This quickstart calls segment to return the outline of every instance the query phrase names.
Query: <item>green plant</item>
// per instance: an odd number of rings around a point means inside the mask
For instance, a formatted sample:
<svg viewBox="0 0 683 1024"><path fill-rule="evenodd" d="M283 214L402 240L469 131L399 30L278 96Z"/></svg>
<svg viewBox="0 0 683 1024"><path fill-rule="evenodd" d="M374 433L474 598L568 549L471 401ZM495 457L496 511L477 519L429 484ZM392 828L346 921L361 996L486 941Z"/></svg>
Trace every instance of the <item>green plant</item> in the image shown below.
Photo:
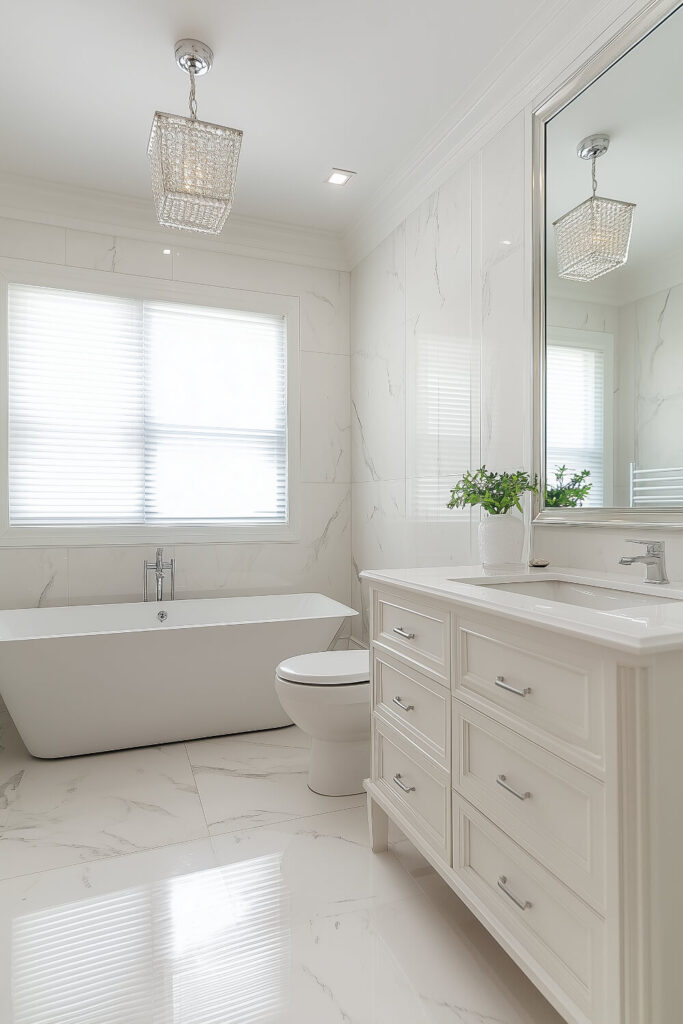
<svg viewBox="0 0 683 1024"><path fill-rule="evenodd" d="M537 477L532 478L526 471L496 473L487 471L486 466L482 466L474 472L467 471L452 489L448 508L463 508L467 506L481 505L490 515L504 514L515 508L522 512L520 498L526 491L537 492Z"/></svg>
<svg viewBox="0 0 683 1024"><path fill-rule="evenodd" d="M586 482L590 476L590 471L586 469L574 473L565 480L568 471L566 465L555 468L555 485L546 487L545 496L545 507L577 507L583 502L591 490L592 482Z"/></svg>

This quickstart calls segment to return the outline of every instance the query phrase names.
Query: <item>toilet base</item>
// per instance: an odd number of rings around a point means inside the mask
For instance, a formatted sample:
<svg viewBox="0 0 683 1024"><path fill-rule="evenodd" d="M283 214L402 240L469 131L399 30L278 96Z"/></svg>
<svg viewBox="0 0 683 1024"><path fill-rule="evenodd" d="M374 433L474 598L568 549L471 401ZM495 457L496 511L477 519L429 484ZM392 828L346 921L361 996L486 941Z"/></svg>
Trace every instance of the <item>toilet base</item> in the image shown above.
<svg viewBox="0 0 683 1024"><path fill-rule="evenodd" d="M326 796L349 796L363 793L363 779L370 777L371 757L370 739L336 742L312 738L309 765L308 786L315 793Z"/></svg>

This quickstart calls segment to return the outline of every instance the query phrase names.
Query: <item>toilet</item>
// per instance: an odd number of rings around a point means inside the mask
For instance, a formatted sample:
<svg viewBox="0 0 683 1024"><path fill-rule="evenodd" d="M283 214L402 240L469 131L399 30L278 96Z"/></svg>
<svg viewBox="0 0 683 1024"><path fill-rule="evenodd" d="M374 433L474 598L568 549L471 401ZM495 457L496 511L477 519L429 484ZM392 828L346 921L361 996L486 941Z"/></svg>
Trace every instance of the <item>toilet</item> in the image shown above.
<svg viewBox="0 0 683 1024"><path fill-rule="evenodd" d="M370 707L369 654L367 650L352 651L329 651L296 656L282 662L276 670L275 688L283 709L297 726L311 738L308 784L311 790L321 795L342 796L363 793L363 780L370 775Z"/></svg>

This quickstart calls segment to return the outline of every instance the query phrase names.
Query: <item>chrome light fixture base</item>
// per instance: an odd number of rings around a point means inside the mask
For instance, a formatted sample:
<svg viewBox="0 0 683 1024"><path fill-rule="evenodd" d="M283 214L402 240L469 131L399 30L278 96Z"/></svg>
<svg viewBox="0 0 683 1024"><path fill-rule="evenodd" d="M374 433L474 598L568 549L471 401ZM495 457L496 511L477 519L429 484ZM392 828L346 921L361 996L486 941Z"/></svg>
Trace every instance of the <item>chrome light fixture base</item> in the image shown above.
<svg viewBox="0 0 683 1024"><path fill-rule="evenodd" d="M196 39L185 38L178 41L175 45L175 56L176 62L181 69L190 75L192 71L196 77L206 74L212 68L214 57L213 52L208 45Z"/></svg>
<svg viewBox="0 0 683 1024"><path fill-rule="evenodd" d="M577 147L577 154L581 159L588 160L596 159L606 154L609 148L610 140L608 135L600 133L588 136L581 140Z"/></svg>
<svg viewBox="0 0 683 1024"><path fill-rule="evenodd" d="M154 200L158 221L162 226L217 235L222 229L232 207L242 136L241 130L198 120L195 92L195 77L208 73L213 63L213 54L209 46L194 39L182 39L175 44L175 56L177 65L190 76L189 117L157 111L154 116L148 146Z"/></svg>

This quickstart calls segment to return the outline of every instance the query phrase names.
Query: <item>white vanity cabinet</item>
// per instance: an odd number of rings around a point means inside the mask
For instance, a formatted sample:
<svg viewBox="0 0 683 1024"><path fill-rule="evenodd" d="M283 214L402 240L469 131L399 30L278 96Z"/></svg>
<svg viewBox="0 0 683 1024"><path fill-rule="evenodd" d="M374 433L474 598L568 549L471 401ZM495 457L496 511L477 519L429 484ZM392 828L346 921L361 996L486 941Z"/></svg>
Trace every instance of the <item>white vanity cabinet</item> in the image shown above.
<svg viewBox="0 0 683 1024"><path fill-rule="evenodd" d="M683 1000L676 937L683 927L683 881L679 867L683 829L683 799L678 784L683 766L683 653L638 654L471 606L452 597L439 598L370 573L373 762L367 786L373 850L386 849L388 819L395 821L565 1018L574 1024L668 1024L683 1019Z"/></svg>

